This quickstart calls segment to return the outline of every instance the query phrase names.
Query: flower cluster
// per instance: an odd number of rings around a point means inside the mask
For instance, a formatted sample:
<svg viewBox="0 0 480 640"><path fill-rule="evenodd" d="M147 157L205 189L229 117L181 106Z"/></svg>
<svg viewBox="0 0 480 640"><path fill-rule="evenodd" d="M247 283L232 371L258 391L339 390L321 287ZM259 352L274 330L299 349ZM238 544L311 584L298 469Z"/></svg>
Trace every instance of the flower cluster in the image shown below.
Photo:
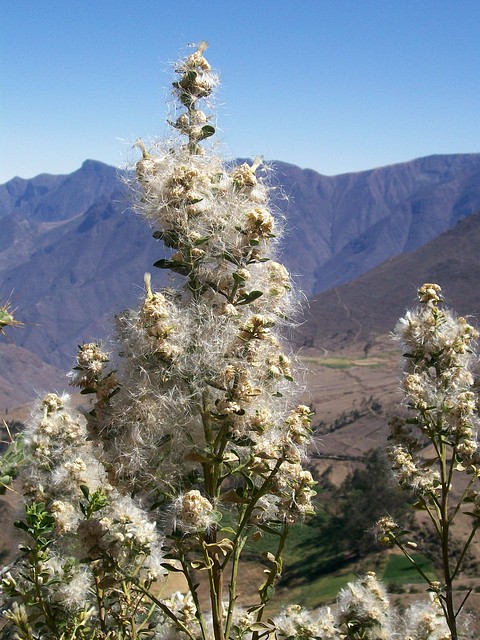
<svg viewBox="0 0 480 640"><path fill-rule="evenodd" d="M325 607L315 611L311 611L304 609L298 605L290 605L282 610L279 615L275 616L273 620L277 637L282 640L286 640L292 638L298 638L304 640L320 638L323 640L338 640L340 636L335 617L329 607Z"/></svg>
<svg viewBox="0 0 480 640"><path fill-rule="evenodd" d="M104 369L106 364L109 360L108 355L101 350L98 344L94 343L88 343L80 346L77 356L77 364L72 371L70 375L72 385L85 389L97 386L100 376Z"/></svg>
<svg viewBox="0 0 480 640"><path fill-rule="evenodd" d="M112 590L122 577L135 591L163 574L162 566L183 572L191 591L198 632L218 638L251 623L235 613L235 584L231 584L228 603L223 603L222 576L227 570L236 575L245 541L266 525L275 526L282 546L290 524L313 512L314 478L304 468L311 436L309 407L296 405L299 388L295 359L282 345L282 329L294 319L298 303L287 269L276 260L282 225L267 183L268 170L260 158L237 165L226 164L210 142L216 128L207 110L218 77L204 56L205 42L177 66L173 94L178 106L172 123L175 139L148 148L140 139L136 143L142 154L136 165L136 209L153 227L154 237L165 245L166 254L154 266L171 271L175 289L156 290L150 273L144 276L144 296L137 308L119 313L109 355L94 341L80 346L70 383L93 396L93 407L82 417L74 417L65 400L52 395L44 399L42 419L31 426L27 435L33 462L24 479L25 492L52 517L55 539L44 561L62 571L50 554L85 561L94 571L77 575L75 584L87 575L92 581L89 592L101 598L103 578ZM281 568L281 560L273 554L266 582L259 590L258 621ZM180 632L189 634L188 609L171 603L159 606ZM197 571L206 571L211 589L211 615L205 614L196 594ZM219 529L225 519L230 523L228 538ZM161 562L160 544L164 545L167 562ZM166 537L159 536L158 525L164 525Z"/></svg>
<svg viewBox="0 0 480 640"><path fill-rule="evenodd" d="M40 417L35 412L26 433L26 441L30 450L31 462L23 473L24 492L33 503L43 502L55 519L56 544L50 548L56 553L62 553L71 548L72 538L81 546L74 554L77 558L95 556L101 551L119 566L133 570L138 561L138 554L142 555L140 572L145 571L151 579L156 579L165 573L161 566L161 541L156 530L156 526L134 502L130 497L121 495L110 483L105 469L101 463L93 442L88 439L85 421L81 416L74 417L69 405L69 398L48 394L43 399L38 409Z"/></svg>
<svg viewBox="0 0 480 640"><path fill-rule="evenodd" d="M338 623L341 630L343 630L347 637L360 637L372 640L386 640L392 637L393 627L391 616L389 599L384 586L379 582L374 573L369 572L361 579L354 583L349 583L347 587L341 590L339 596L339 607L340 611Z"/></svg>
<svg viewBox="0 0 480 640"><path fill-rule="evenodd" d="M215 521L213 506L208 499L201 495L200 491L196 490L190 490L190 491L178 497L175 503L175 519L176 527L184 532L207 531Z"/></svg>
<svg viewBox="0 0 480 640"><path fill-rule="evenodd" d="M391 440L393 444L390 450L393 466L398 475L400 483L421 493L430 493L435 491L440 482L439 472L420 460L418 453L427 442L447 443L460 463L474 471L479 461L477 442L478 421L476 396L473 390L474 380L472 371L474 363L473 351L478 333L463 317L456 317L448 310L441 308L441 290L438 285L426 284L419 289L419 299L423 306L416 311L410 312L398 322L396 333L406 354L406 362L402 385L406 403L415 418L406 420L395 418L392 422Z"/></svg>
<svg viewBox="0 0 480 640"><path fill-rule="evenodd" d="M101 458L125 489L141 493L154 503L160 496L178 504L178 486L190 490L185 481L200 466L213 468L221 458L224 478L241 469L241 476L250 475L259 491L269 474L273 474L271 500L277 503L277 518L291 521L312 511L313 479L302 469L310 439L308 408L291 411L288 407L297 393L294 358L281 347L280 331L296 309L296 299L287 269L274 259L282 224L271 202L260 159L232 167L225 165L212 148L200 144L216 132L202 104L219 81L204 56L205 43L175 68L179 78L174 83L174 95L183 111L172 124L180 138L148 150L141 140L136 143L143 153L135 168L139 188L137 211L153 225L155 238L162 240L172 254L155 265L186 279L183 288L155 291L149 273L145 277L145 298L139 309L121 313L117 321L118 349L123 359L114 358L117 374L98 372L93 385L82 361L93 346L85 344L79 356L75 384L95 390L98 401L88 419L88 432L102 443ZM204 498L219 508L219 489L192 486L192 491L206 491ZM99 394L108 380L111 394Z"/></svg>
<svg viewBox="0 0 480 640"><path fill-rule="evenodd" d="M407 638L457 638L458 615L463 606L454 603L454 581L459 575L477 529L480 524L478 504L478 479L480 475L480 453L478 447L478 400L474 377L474 367L478 359L476 352L477 331L462 317L458 317L442 306L443 300L440 285L428 283L419 288L418 295L421 307L408 313L399 322L396 329L396 338L401 342L405 360L402 389L408 413L407 417L395 417L391 422L389 454L393 469L401 486L413 491L417 498L416 507L423 510L432 527L439 549L450 549L457 515L462 512L471 518L471 531L466 537L460 536L461 550L458 557L443 553L439 559L442 575L442 585L433 583L417 564L408 547L416 548L416 542L404 540L407 533L386 517L377 523L379 541L395 544L403 552L436 595L429 609L414 610L410 624L413 630ZM457 478L461 472L466 472L467 478Z"/></svg>
<svg viewBox="0 0 480 640"><path fill-rule="evenodd" d="M416 603L410 606L407 611L405 617L405 625L404 640L451 640L451 634L447 624L439 601L435 594L432 593L429 601L422 603Z"/></svg>

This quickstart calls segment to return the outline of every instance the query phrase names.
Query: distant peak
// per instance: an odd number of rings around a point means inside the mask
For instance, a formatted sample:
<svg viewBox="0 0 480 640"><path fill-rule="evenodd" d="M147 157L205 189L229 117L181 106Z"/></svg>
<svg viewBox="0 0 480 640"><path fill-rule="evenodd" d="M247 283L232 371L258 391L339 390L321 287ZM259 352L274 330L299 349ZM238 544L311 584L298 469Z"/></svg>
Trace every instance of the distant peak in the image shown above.
<svg viewBox="0 0 480 640"><path fill-rule="evenodd" d="M96 160L90 159L88 159L83 162L81 166L81 170L94 170L96 171L100 169L106 169L104 168L112 169L113 167L102 162Z"/></svg>
<svg viewBox="0 0 480 640"><path fill-rule="evenodd" d="M88 159L82 163L80 168L71 175L78 176L88 180L113 180L117 181L120 172L116 167L96 160Z"/></svg>

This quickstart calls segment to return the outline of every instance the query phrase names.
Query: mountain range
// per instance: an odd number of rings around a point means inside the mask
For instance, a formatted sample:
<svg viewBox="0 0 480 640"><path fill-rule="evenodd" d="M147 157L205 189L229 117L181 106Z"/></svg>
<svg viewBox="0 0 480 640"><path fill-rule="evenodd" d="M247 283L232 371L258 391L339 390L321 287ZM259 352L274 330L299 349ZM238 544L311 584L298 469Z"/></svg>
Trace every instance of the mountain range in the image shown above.
<svg viewBox="0 0 480 640"><path fill-rule="evenodd" d="M447 292L455 304L459 289L478 292L478 277L474 276L476 251L474 238L480 219L475 213L480 209L480 154L434 155L374 170L329 177L282 162L271 162L275 204L286 219L281 258L312 302L301 330L300 342L324 347L353 339L368 341L375 332L388 332L404 305L414 302L416 285L431 278L448 281L457 272L457 284ZM64 176L40 175L29 180L16 178L0 186L0 301L11 296L25 325L15 333L15 345L0 344L1 376L5 377L4 363L10 361L8 406L13 406L16 385L15 364L32 351L45 368L40 379L59 378L59 372L71 367L78 343L108 336L115 313L140 298L144 271L165 254L162 244L151 239L151 229L132 212L130 192L125 186L125 173L99 162L88 160L76 172ZM167 285L166 274L155 269L154 279L156 287ZM28 396L31 380L18 382ZM12 355L12 348L25 349L16 359ZM442 240L443 244L436 247L430 243Z"/></svg>
<svg viewBox="0 0 480 640"><path fill-rule="evenodd" d="M459 314L470 317L473 323L478 325L480 317L480 262L478 253L480 245L480 210L459 222L454 227L415 251L391 258L375 268L350 282L312 297L305 313L305 321L297 334L297 341L303 346L314 350L339 352L346 347L350 348L370 344L393 330L399 318L404 315L406 310L418 304L416 293L418 287L427 282L435 282L441 286L445 304Z"/></svg>

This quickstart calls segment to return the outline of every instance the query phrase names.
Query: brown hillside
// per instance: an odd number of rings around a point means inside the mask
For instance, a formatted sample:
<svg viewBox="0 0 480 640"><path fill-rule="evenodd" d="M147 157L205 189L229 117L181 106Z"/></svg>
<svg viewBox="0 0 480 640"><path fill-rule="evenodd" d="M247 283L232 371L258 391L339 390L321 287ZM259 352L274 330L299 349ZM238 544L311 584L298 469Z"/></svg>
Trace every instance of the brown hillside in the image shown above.
<svg viewBox="0 0 480 640"><path fill-rule="evenodd" d="M1 364L0 375L0 418L10 419L12 409L29 402L38 395L46 392L55 391L60 393L68 387L68 381L62 371L42 361L38 356L27 350L10 343L1 342L0 347L0 360Z"/></svg>
<svg viewBox="0 0 480 640"><path fill-rule="evenodd" d="M378 335L389 334L406 309L416 304L416 291L418 286L425 282L436 282L442 286L447 305L461 313L480 317L480 261L478 257L480 242L480 211L461 221L453 228L413 253L405 254L388 260L378 267L347 284L330 290L313 298L306 314L306 321L299 331L301 344L316 351L345 349L354 345L359 349L377 339Z"/></svg>

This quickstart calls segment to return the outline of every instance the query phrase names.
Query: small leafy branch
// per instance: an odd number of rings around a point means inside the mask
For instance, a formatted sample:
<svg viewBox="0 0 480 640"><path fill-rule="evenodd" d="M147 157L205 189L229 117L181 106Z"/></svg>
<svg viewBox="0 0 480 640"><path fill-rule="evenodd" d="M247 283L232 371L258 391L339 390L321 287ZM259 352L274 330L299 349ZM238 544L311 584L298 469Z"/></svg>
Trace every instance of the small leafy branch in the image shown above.
<svg viewBox="0 0 480 640"><path fill-rule="evenodd" d="M2 444L7 446L7 449L0 459L0 495L3 495L10 486L17 475L25 456L23 440L20 434L14 439L11 434L9 426L5 420L3 420L3 425L9 440ZM12 309L11 300L6 300L8 301L0 305L0 335L5 335L5 329L8 327L14 327L23 326L22 322L16 319L14 314L16 310Z"/></svg>
<svg viewBox="0 0 480 640"><path fill-rule="evenodd" d="M5 334L5 327L12 327L21 326L23 323L15 318L15 311L17 310L12 309L10 300L7 300L4 304L0 304L0 334Z"/></svg>

